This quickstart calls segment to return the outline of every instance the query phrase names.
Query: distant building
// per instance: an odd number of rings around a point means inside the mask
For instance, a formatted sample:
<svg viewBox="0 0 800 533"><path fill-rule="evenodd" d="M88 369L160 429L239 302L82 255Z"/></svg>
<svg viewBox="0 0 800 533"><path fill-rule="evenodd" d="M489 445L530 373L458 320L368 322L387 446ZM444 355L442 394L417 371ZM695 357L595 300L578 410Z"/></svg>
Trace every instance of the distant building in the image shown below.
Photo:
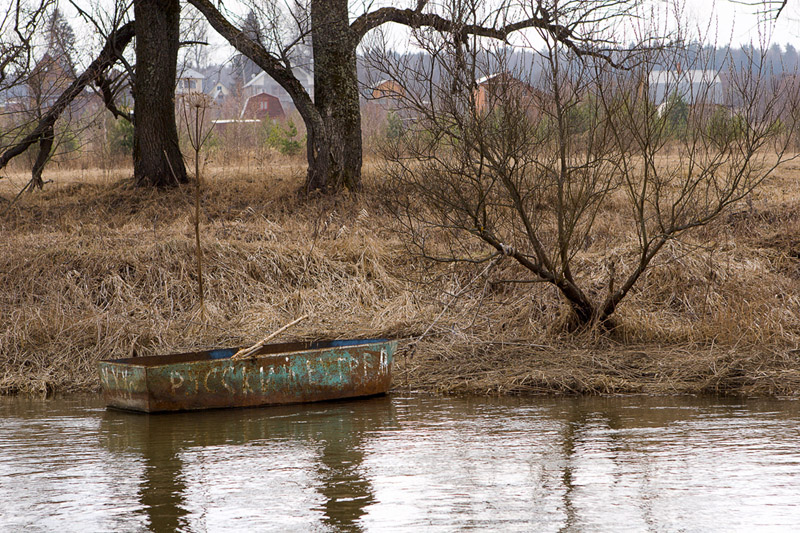
<svg viewBox="0 0 800 533"><path fill-rule="evenodd" d="M529 84L515 77L507 72L498 72L475 80L474 94L476 111L482 113L490 111L498 104L507 104L524 105L534 113L540 103L545 100L540 92Z"/></svg>
<svg viewBox="0 0 800 533"><path fill-rule="evenodd" d="M13 85L10 87L4 89L0 89L0 112L13 111L18 111L26 108L30 95L27 85L21 84L19 85Z"/></svg>
<svg viewBox="0 0 800 533"><path fill-rule="evenodd" d="M405 89L396 80L382 80L374 86L371 92L371 97L374 99L398 99L404 97L406 93Z"/></svg>
<svg viewBox="0 0 800 533"><path fill-rule="evenodd" d="M45 109L50 107L75 79L72 69L66 62L64 58L54 57L47 53L37 61L26 80L26 95L29 101L25 106L31 109Z"/></svg>
<svg viewBox="0 0 800 533"><path fill-rule="evenodd" d="M656 105L662 105L674 96L678 96L685 102L691 106L698 105L722 105L727 104L723 87L723 78L717 70L683 70L679 68L675 70L668 70L654 71L649 74L649 96Z"/></svg>
<svg viewBox="0 0 800 533"><path fill-rule="evenodd" d="M265 93L277 97L280 101L283 109L288 110L294 109L294 104L292 99L286 91L271 77L266 72L262 71L256 75L243 86L243 97L249 98L258 94ZM312 98L314 93L314 85L313 74L307 70L301 67L294 67L292 71L294 75Z"/></svg>
<svg viewBox="0 0 800 533"><path fill-rule="evenodd" d="M211 89L208 94L212 101L216 103L222 103L230 96L231 92L222 82L217 82Z"/></svg>
<svg viewBox="0 0 800 533"><path fill-rule="evenodd" d="M203 92L203 81L206 77L204 75L191 68L187 68L178 76L176 88L176 94L187 94L195 92Z"/></svg>
<svg viewBox="0 0 800 533"><path fill-rule="evenodd" d="M276 96L265 93L261 93L248 97L240 115L241 119L278 120L285 118L286 115L280 101Z"/></svg>
<svg viewBox="0 0 800 533"><path fill-rule="evenodd" d="M52 107L75 80L74 70L64 57L55 58L46 52L35 64L25 79L19 84L0 90L0 113L11 115L18 114L27 115L26 120L38 117ZM102 104L102 98L89 87L84 87L68 104L69 113L62 113L63 118L69 116L70 120L86 114L94 113Z"/></svg>

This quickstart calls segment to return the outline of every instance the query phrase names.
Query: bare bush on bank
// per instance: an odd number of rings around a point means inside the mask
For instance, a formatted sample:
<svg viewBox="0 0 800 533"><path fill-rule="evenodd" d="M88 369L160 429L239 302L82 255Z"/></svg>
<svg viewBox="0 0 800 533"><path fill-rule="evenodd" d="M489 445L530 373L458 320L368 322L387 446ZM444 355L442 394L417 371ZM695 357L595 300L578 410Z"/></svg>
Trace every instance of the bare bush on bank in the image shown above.
<svg viewBox="0 0 800 533"><path fill-rule="evenodd" d="M696 43L673 42L661 45L646 31L639 35L640 46L622 52L608 51L590 58L578 56L545 31L537 35L545 45L539 52L538 68L526 70L510 63L510 46L490 47L480 39L464 39L456 32L415 32L416 44L426 51L426 60L410 59L399 69L390 56L377 57L376 65L400 87L394 99L407 118L405 131L388 144L386 170L397 193L397 213L414 250L433 261L483 263L505 257L523 267L527 275L507 282L518 284L543 283L555 286L570 309L570 327L613 326L612 316L669 243L682 239L687 232L707 225L748 196L782 164L796 156L788 150L797 129L798 85L787 85L757 59L720 70L710 69L710 59ZM613 253L604 257L606 274L600 283L582 266L581 253L597 242ZM583 12L553 11L554 22L568 29L585 21ZM452 10L464 26L476 23L477 10ZM615 218L614 234L608 234L603 220ZM606 26L597 34L596 42L603 42Z"/></svg>

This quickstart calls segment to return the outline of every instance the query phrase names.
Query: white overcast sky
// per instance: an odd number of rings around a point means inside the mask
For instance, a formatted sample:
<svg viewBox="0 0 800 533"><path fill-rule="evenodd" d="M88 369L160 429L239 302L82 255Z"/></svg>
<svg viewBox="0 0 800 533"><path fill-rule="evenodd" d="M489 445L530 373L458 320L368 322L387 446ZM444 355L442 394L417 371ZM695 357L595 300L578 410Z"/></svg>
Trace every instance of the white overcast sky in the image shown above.
<svg viewBox="0 0 800 533"><path fill-rule="evenodd" d="M769 36L769 43L776 43L782 46L788 43L800 49L800 0L791 0L777 22L771 19L765 22L763 17L756 14L760 7L744 4L750 0L739 2L728 0L685 0L683 18L707 36L705 40L721 46L731 43L735 46L746 44L764 44L764 35ZM234 52L222 38L211 29L209 39L211 47L209 56L212 63L220 63L229 59ZM392 0L372 0L373 5L397 5L401 7L414 3ZM660 9L666 9L674 0L651 0ZM89 30L73 17L78 35ZM70 17L72 9L67 2L61 2L62 8ZM405 38L401 37L395 41L408 43ZM237 1L225 2L228 7ZM365 0L355 0L357 5ZM354 11L359 10L356 4Z"/></svg>
<svg viewBox="0 0 800 533"><path fill-rule="evenodd" d="M791 0L777 22L771 19L765 25L763 19L759 25L759 18L763 18L754 14L757 8L751 5L745 5L727 0L719 0L715 2L708 0L687 0L686 5L687 16L701 24L718 21L719 34L718 43L725 43L730 42L736 45L759 42L760 27L772 33L772 42L783 45L789 43L800 49L800 0Z"/></svg>

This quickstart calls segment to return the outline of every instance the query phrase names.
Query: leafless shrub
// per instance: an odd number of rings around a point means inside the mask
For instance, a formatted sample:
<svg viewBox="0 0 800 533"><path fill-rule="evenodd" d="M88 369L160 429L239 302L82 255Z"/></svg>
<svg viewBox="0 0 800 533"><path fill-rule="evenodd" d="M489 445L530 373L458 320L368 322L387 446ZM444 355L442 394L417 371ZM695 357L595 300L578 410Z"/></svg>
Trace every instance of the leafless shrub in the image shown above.
<svg viewBox="0 0 800 533"><path fill-rule="evenodd" d="M201 322L205 317L205 305L203 272L202 268L203 262L203 256L201 243L200 226L201 187L202 183L200 158L203 147L211 136L213 125L207 119L207 112L210 106L210 100L206 94L193 92L183 96L181 103L182 107L182 113L188 135L189 142L194 152L195 174L195 196L194 223L196 263L198 281L198 291L200 315Z"/></svg>
<svg viewBox="0 0 800 533"><path fill-rule="evenodd" d="M730 206L744 199L783 162L792 157L787 151L788 140L797 127L790 112L798 107L797 91L787 95L762 63L754 60L745 65L731 65L724 71L710 69L706 58L693 46L677 41L656 46L657 39L645 31L637 37L642 46L627 51L606 50L590 57L578 56L547 32L539 34L544 44L536 65L524 67L513 64L509 46L489 48L485 42L443 32L416 32L417 43L427 53L398 67L387 60L384 72L403 86L398 107L409 117L407 131L386 149L387 169L397 193L398 214L414 249L434 261L482 263L504 255L523 267L528 277L510 281L554 285L572 310L571 326L612 325L611 317L667 244L714 220ZM605 280L600 284L588 272L580 254L596 242L613 251L621 240L630 245L606 255ZM573 28L582 15L579 10L554 13L554 23ZM618 235L604 235L600 221L611 216L620 219ZM602 44L609 28L598 28L597 41Z"/></svg>

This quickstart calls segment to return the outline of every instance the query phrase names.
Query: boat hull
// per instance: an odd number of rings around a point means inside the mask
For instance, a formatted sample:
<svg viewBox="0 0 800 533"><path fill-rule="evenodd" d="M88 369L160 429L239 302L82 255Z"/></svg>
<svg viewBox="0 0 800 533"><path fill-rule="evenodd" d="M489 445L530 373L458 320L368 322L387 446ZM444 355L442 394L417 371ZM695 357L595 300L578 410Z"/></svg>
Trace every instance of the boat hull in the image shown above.
<svg viewBox="0 0 800 533"><path fill-rule="evenodd" d="M385 394L391 386L391 365L397 341L350 340L266 345L252 358L230 359L235 349L101 361L98 366L105 402L110 407L151 413L156 412L273 405L322 401Z"/></svg>

